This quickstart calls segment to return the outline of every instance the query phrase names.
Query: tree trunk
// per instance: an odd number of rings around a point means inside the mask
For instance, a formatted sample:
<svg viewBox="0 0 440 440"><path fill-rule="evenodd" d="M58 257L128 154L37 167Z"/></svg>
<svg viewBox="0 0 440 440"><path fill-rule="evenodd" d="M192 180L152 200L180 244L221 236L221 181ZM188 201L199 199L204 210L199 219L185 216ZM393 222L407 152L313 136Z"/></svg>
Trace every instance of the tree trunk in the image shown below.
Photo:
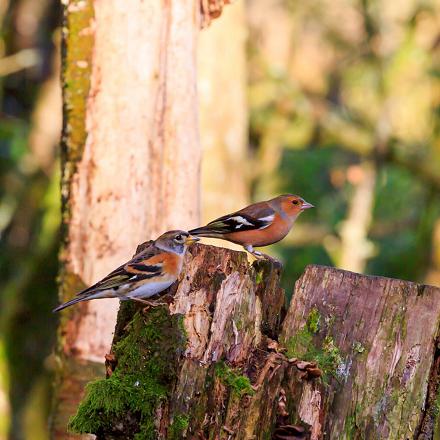
<svg viewBox="0 0 440 440"><path fill-rule="evenodd" d="M111 353L107 357L107 378L89 384L88 393L71 424L73 431L94 433L101 439L182 439L407 439L438 439L438 403L439 363L436 348L440 318L439 289L398 280L364 276L332 268L309 266L296 284L293 299L286 315L284 308L284 292L279 287L279 272L269 262L258 262L250 266L244 254L224 249L198 245L191 248L172 305L145 310L132 303L122 305L120 310Z"/></svg>
<svg viewBox="0 0 440 440"><path fill-rule="evenodd" d="M440 317L440 288L380 277L364 276L350 272L310 265L296 285L294 296L283 326L281 343L288 347L290 356L319 359L328 378L326 383L302 383L293 376L286 383L286 393L292 397L288 407L295 421L310 425L311 439L327 438L332 439L432 439L434 428L438 436L438 409L436 400L439 368L437 348Z"/></svg>
<svg viewBox="0 0 440 440"><path fill-rule="evenodd" d="M253 392L249 379L242 374L252 367L253 352L266 343L267 335L276 335L279 331L285 294L277 285L279 272L263 262L250 269L245 253L202 245L192 247L186 258L184 275L179 285L170 311L165 307L144 311L132 303L121 305L111 354L107 357L109 378L90 384L89 394L71 425L75 431L96 433L99 438L131 438L140 431L142 438L182 438L184 433L223 432L223 426L234 425L240 400ZM229 412L224 414L224 405L229 402ZM204 415L210 414L209 421Z"/></svg>
<svg viewBox="0 0 440 440"><path fill-rule="evenodd" d="M63 88L64 120L62 154L62 180L64 241L61 257L60 298L66 300L83 287L97 281L112 269L130 257L137 243L152 238L169 229L196 227L199 222L199 187L200 149L198 135L196 83L196 45L201 16L199 1L143 2L132 0L65 0L64 5L63 50ZM82 304L62 314L59 335L60 360L52 428L54 438L67 438L66 424L81 396L84 384L101 371L101 361L110 348L117 310L117 301L102 300Z"/></svg>
<svg viewBox="0 0 440 440"><path fill-rule="evenodd" d="M374 247L372 242L368 240L368 236L372 219L374 204L374 194L376 182L376 171L375 164L370 161L365 160L359 165L351 166L347 174L352 174L350 182L353 186L352 193L350 198L347 216L343 222L340 231L340 245L336 246L337 250L333 251L336 255L335 261L337 266L343 269L363 273L365 269L368 259L372 257L374 253Z"/></svg>

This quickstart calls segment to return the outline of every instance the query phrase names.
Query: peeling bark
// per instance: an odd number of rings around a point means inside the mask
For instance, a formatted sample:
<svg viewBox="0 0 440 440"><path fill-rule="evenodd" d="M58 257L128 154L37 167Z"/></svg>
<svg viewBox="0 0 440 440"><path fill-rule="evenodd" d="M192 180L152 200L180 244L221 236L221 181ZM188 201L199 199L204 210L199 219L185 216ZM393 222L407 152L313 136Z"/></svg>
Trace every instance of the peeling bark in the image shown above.
<svg viewBox="0 0 440 440"><path fill-rule="evenodd" d="M201 24L202 28L209 26L213 19L220 17L222 13L223 9L227 4L231 3L231 0L200 0L200 9L202 20Z"/></svg>
<svg viewBox="0 0 440 440"><path fill-rule="evenodd" d="M90 385L88 395L70 426L82 432L93 432L101 439L119 438L200 439L404 439L434 439L438 433L438 360L436 344L440 320L439 289L398 280L366 276L326 267L309 266L296 284L292 302L286 315L284 309L284 292L278 287L279 273L269 262L248 263L243 253L196 244L187 257L183 274L169 306L146 310L129 303L121 307L112 350L107 363L109 377ZM135 412L136 405L124 397L131 392L120 385L133 382L142 388L152 377L157 395L143 401L141 409ZM141 368L134 369L136 358L131 355L127 364L128 343L134 339L142 353ZM161 365L166 364L166 377L156 373L144 376L143 366ZM111 385L112 401L99 400L98 396ZM123 382L128 376L132 382Z"/></svg>

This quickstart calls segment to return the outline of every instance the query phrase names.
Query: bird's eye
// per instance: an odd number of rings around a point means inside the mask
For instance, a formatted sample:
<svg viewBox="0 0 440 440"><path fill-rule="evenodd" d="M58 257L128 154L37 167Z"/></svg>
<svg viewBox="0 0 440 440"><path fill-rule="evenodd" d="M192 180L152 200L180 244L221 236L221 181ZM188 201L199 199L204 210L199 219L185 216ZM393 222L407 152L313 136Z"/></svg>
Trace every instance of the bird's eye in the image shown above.
<svg viewBox="0 0 440 440"><path fill-rule="evenodd" d="M295 205L297 205L301 202L297 199L296 199L291 202Z"/></svg>
<svg viewBox="0 0 440 440"><path fill-rule="evenodd" d="M177 235L176 234L175 239L176 241L181 242L183 239L181 234Z"/></svg>

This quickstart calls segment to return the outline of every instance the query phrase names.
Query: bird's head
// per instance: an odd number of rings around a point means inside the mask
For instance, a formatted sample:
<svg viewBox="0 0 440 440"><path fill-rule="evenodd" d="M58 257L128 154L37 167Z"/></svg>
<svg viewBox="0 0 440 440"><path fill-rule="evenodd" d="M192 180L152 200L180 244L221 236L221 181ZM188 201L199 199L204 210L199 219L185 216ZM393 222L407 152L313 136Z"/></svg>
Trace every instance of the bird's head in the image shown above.
<svg viewBox="0 0 440 440"><path fill-rule="evenodd" d="M302 197L295 195L289 194L285 194L287 195L282 195L277 198L279 205L283 212L290 216L298 216L302 212L307 209L313 208L313 205L305 201Z"/></svg>
<svg viewBox="0 0 440 440"><path fill-rule="evenodd" d="M165 233L155 240L155 245L159 248L165 250L174 252L180 254L184 254L188 246L200 240L199 238L191 235L187 232L182 230L173 230Z"/></svg>

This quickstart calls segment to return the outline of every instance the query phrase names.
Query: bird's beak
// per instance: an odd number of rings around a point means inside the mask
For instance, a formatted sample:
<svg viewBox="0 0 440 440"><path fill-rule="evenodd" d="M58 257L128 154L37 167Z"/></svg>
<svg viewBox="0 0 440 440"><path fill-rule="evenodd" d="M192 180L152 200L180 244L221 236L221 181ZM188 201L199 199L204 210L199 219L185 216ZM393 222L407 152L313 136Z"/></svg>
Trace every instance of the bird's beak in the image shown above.
<svg viewBox="0 0 440 440"><path fill-rule="evenodd" d="M307 209L314 208L314 205L311 204L307 202L304 202L301 207L301 210L305 210Z"/></svg>
<svg viewBox="0 0 440 440"><path fill-rule="evenodd" d="M185 243L186 245L190 245L200 240L200 238L195 236L189 235L186 239Z"/></svg>

